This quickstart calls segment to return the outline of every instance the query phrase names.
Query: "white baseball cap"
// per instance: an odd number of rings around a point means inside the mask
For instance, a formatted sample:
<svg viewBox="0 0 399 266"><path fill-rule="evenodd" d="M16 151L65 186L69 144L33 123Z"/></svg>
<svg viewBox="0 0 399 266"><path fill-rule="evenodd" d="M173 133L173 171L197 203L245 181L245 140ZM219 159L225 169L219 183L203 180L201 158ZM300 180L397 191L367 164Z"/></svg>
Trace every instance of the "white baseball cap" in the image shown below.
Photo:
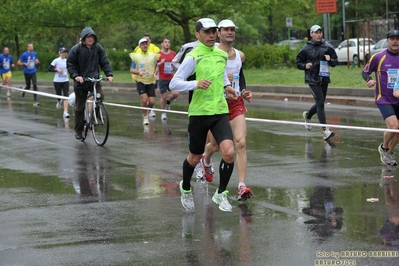
<svg viewBox="0 0 399 266"><path fill-rule="evenodd" d="M227 27L235 27L236 29L238 28L234 23L233 21L226 19L221 21L220 21L218 25L218 28Z"/></svg>
<svg viewBox="0 0 399 266"><path fill-rule="evenodd" d="M315 32L320 29L321 30L322 30L321 26L317 25L313 25L310 29L310 30L311 33Z"/></svg>
<svg viewBox="0 0 399 266"><path fill-rule="evenodd" d="M217 28L217 26L213 19L207 18L203 18L201 19L200 19L196 22L195 31L198 32L202 29L203 30L207 30L213 28Z"/></svg>
<svg viewBox="0 0 399 266"><path fill-rule="evenodd" d="M148 42L149 41L145 38L141 38L138 43L139 45L144 42Z"/></svg>

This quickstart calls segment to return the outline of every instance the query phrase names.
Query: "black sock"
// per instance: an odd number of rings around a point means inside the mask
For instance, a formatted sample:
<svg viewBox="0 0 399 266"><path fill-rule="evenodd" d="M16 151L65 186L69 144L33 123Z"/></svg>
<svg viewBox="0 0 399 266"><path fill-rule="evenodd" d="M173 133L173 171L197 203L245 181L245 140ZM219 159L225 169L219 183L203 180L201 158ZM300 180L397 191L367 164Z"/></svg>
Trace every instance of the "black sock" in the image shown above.
<svg viewBox="0 0 399 266"><path fill-rule="evenodd" d="M234 168L234 162L230 163L231 164L227 163L222 159L220 163L219 169L220 177L220 182L219 186L218 193L222 193L225 189L226 190L228 184Z"/></svg>
<svg viewBox="0 0 399 266"><path fill-rule="evenodd" d="M194 167L189 164L186 158L183 163L183 184L182 186L184 190L190 190L191 188L190 182L195 168L195 165Z"/></svg>
<svg viewBox="0 0 399 266"><path fill-rule="evenodd" d="M381 149L385 151L388 151L389 149L390 148L385 148L384 149L383 144L381 144Z"/></svg>

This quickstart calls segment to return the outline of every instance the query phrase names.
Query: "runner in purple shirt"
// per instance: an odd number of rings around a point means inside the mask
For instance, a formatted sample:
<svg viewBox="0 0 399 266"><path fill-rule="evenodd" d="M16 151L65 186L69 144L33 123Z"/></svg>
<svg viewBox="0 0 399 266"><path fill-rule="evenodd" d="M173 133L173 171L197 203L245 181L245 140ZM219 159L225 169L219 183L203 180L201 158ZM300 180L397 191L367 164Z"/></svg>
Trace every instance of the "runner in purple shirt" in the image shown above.
<svg viewBox="0 0 399 266"><path fill-rule="evenodd" d="M386 124L388 129L399 129L399 98L396 98L393 94L393 89L396 81L399 75L399 30L390 30L387 34L387 38L388 48L372 56L362 72L362 76L369 88L375 86L375 103L379 109ZM378 147L380 155L381 162L387 165L398 165L393 154L393 151L399 139L399 134L391 132L384 132L383 141ZM374 81L370 75L374 72L375 74L375 79Z"/></svg>

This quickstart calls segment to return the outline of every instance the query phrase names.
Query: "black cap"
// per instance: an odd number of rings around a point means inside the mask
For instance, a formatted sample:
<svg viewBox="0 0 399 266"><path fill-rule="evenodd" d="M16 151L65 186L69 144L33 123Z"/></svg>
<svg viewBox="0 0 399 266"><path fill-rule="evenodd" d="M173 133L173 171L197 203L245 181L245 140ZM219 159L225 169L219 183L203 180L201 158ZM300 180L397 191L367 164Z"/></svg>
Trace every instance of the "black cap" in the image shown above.
<svg viewBox="0 0 399 266"><path fill-rule="evenodd" d="M399 30L395 29L396 30L392 30L388 31L387 36L387 38L394 37L399 37Z"/></svg>
<svg viewBox="0 0 399 266"><path fill-rule="evenodd" d="M66 52L67 52L67 49L63 47L59 48L59 52L58 50L59 53Z"/></svg>

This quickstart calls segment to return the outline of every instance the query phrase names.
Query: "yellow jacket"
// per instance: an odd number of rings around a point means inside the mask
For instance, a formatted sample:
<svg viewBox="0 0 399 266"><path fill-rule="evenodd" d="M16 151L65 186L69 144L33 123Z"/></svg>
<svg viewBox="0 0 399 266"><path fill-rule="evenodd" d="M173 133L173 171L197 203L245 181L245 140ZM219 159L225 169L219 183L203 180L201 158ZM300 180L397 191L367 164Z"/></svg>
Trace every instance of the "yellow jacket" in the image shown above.
<svg viewBox="0 0 399 266"><path fill-rule="evenodd" d="M145 73L143 76L135 75L137 74L132 74L132 78L134 81L146 83L151 83L155 84L156 81L154 75L157 63L157 61L160 55L156 53L149 51L145 52L147 53L142 53L141 48L138 52L134 52L129 54L130 57L135 64L135 69L141 71Z"/></svg>

